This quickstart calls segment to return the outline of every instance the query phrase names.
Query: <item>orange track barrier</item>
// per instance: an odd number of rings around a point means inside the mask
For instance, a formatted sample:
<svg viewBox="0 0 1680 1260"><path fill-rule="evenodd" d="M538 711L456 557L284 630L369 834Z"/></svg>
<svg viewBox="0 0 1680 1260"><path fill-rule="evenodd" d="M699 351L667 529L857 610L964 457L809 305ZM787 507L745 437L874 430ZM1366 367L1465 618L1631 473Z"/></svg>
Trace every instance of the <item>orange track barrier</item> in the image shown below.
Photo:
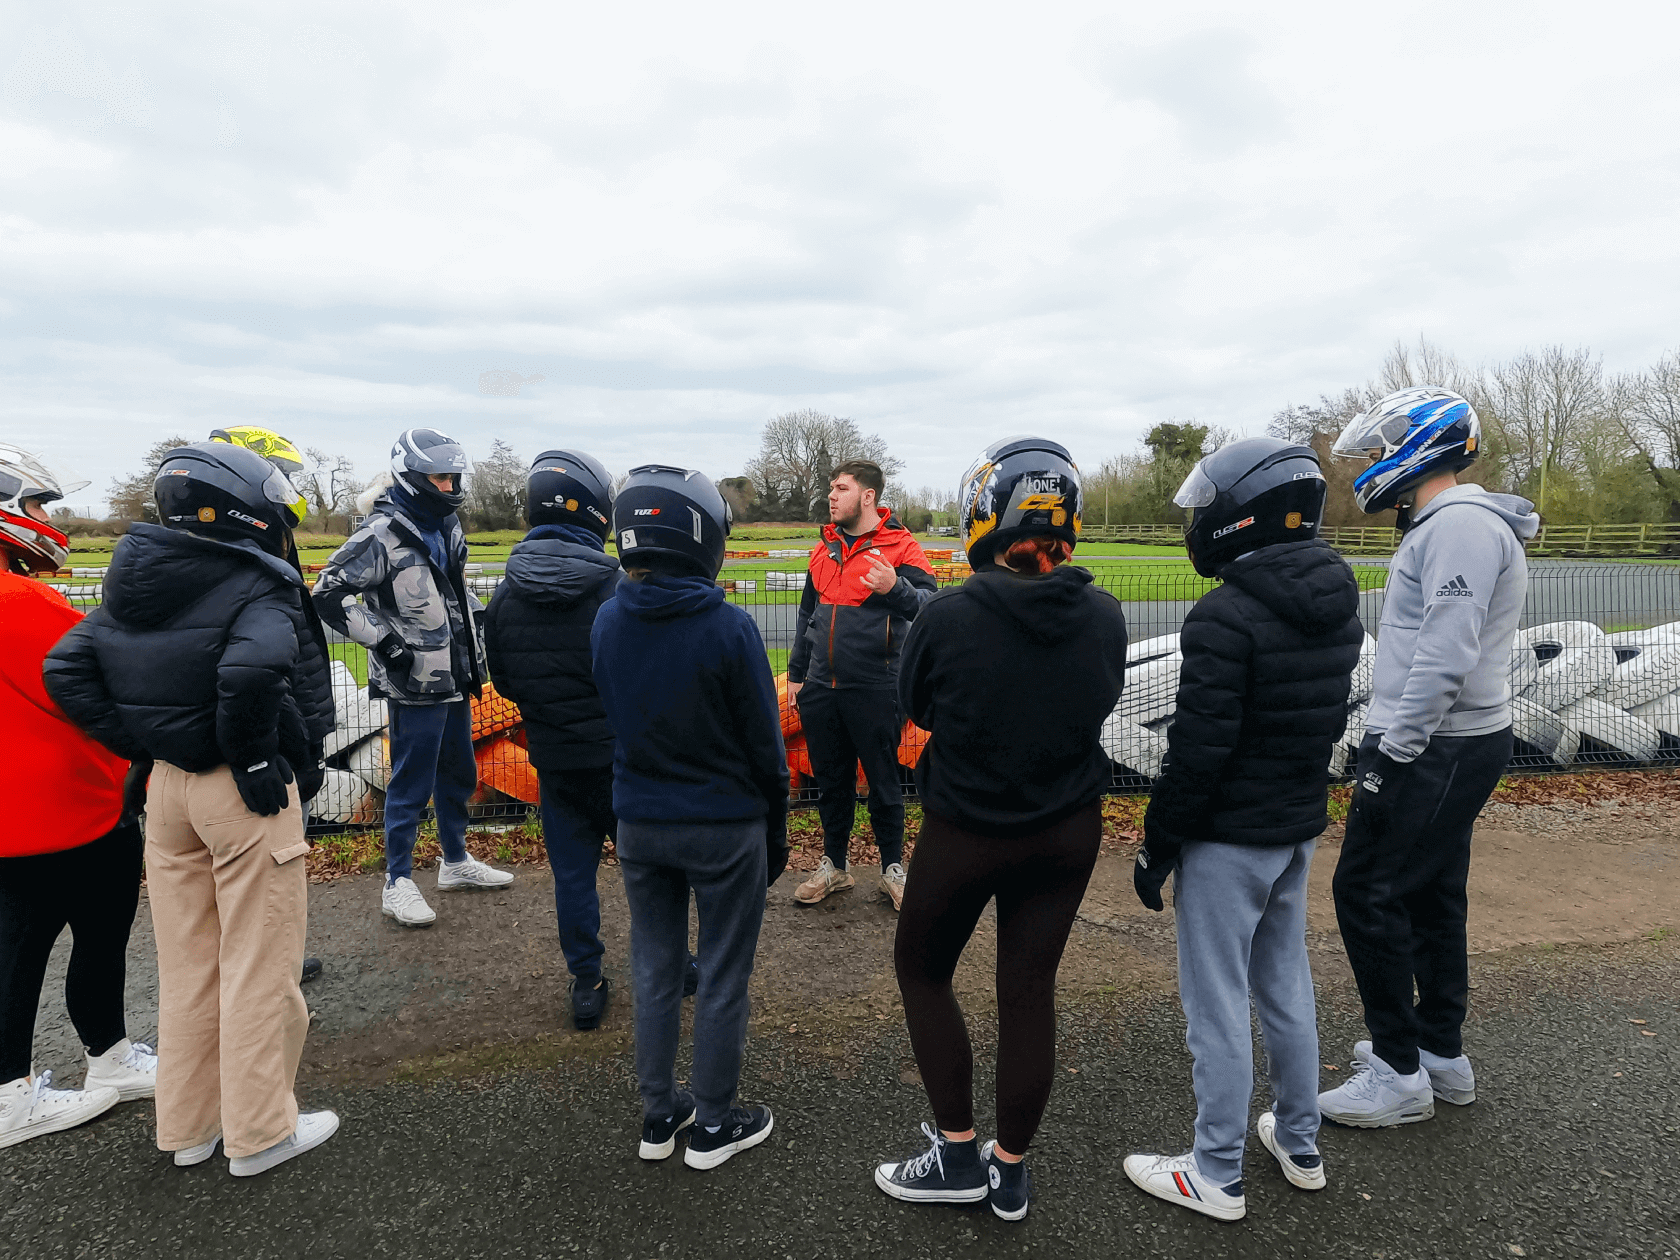
<svg viewBox="0 0 1680 1260"><path fill-rule="evenodd" d="M490 737L519 726L523 720L516 704L498 694L492 684L485 684L481 698L472 702L472 739L475 744Z"/></svg>
<svg viewBox="0 0 1680 1260"><path fill-rule="evenodd" d="M475 748L480 783L521 801L534 804L538 803L540 794L537 773L530 763L528 755L512 738L504 735L478 744Z"/></svg>

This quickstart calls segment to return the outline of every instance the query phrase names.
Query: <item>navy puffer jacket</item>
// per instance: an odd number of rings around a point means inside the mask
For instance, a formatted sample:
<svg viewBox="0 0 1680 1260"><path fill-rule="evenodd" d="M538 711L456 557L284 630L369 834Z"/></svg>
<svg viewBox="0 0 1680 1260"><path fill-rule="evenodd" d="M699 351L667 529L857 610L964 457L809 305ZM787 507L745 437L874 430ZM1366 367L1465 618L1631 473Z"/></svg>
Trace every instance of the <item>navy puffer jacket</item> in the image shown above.
<svg viewBox="0 0 1680 1260"><path fill-rule="evenodd" d="M1205 840L1254 845L1288 845L1320 835L1327 826L1328 760L1333 743L1344 733L1351 679L1363 642L1356 581L1349 566L1326 542L1312 540L1264 547L1230 564L1219 574L1222 584L1202 597L1185 619L1181 635L1182 667L1165 768L1152 791L1145 829L1151 863L1174 860L1184 840Z"/></svg>
<svg viewBox="0 0 1680 1260"><path fill-rule="evenodd" d="M103 603L73 628L49 654L44 669L44 685L68 717L121 757L166 761L187 771L203 772L224 764L249 766L281 753L294 768L317 764L320 745L335 723L326 647L317 623L305 614L303 580L292 566L250 543L223 541L147 524L135 524L116 547L105 583Z"/></svg>
<svg viewBox="0 0 1680 1260"><path fill-rule="evenodd" d="M512 549L503 582L498 586L485 617L485 642L492 680L498 692L521 708L531 762L540 772L605 767L613 762L614 736L594 680L590 636L598 609L616 593L622 574L618 561L596 549L563 539L554 527L540 526Z"/></svg>

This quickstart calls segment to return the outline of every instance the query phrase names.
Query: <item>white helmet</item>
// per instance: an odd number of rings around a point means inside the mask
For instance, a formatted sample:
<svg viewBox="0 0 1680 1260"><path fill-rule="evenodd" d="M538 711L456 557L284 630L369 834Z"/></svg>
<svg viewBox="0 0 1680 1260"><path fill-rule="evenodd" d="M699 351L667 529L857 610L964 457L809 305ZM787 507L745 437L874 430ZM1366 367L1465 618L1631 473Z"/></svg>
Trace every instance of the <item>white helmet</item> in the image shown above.
<svg viewBox="0 0 1680 1260"><path fill-rule="evenodd" d="M49 572L63 567L68 559L68 539L62 532L30 514L24 504L31 500L43 504L61 499L67 494L87 486L87 480L60 479L51 472L33 455L8 444L0 443L0 547L20 552L19 561L33 572Z"/></svg>

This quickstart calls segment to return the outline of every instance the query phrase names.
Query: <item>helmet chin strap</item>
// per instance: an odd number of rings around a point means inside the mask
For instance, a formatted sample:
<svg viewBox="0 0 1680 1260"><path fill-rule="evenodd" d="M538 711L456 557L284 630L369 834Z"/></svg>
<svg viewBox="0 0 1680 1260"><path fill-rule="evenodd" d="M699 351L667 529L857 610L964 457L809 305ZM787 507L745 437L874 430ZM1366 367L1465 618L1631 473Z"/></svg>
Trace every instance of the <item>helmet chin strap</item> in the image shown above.
<svg viewBox="0 0 1680 1260"><path fill-rule="evenodd" d="M1416 493L1415 489L1402 495L1397 501L1396 508L1397 514L1396 527L1403 537L1413 526L1412 514Z"/></svg>

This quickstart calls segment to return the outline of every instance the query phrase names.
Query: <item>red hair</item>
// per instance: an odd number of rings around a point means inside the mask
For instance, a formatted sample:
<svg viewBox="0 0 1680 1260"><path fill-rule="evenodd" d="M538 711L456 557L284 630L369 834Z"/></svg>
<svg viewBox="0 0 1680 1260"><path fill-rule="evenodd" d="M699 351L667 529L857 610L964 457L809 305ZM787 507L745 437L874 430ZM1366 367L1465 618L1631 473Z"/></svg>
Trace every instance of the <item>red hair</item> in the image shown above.
<svg viewBox="0 0 1680 1260"><path fill-rule="evenodd" d="M1001 558L1002 564L1018 572L1029 574L1044 574L1071 558L1074 546L1063 539L1047 535L1030 537L1017 540L1006 548Z"/></svg>

